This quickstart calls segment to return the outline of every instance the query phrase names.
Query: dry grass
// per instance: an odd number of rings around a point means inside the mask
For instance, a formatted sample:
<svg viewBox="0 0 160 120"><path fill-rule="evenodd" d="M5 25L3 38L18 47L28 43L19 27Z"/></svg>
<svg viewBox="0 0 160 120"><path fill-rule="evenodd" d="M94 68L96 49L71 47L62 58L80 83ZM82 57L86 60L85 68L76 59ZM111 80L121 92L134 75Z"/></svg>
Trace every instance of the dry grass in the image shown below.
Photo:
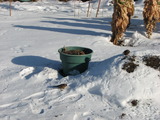
<svg viewBox="0 0 160 120"><path fill-rule="evenodd" d="M144 22L146 30L147 36L149 39L152 35L152 33L156 26L156 24L158 21L160 17L159 12L158 4L156 0L145 0L144 4L144 8L143 12Z"/></svg>
<svg viewBox="0 0 160 120"><path fill-rule="evenodd" d="M117 45L121 44L119 42L123 36L123 35L130 23L131 16L133 15L134 11L134 9L133 0L129 0L124 2L119 2L121 1L114 0L114 12L112 18L112 35L111 42L113 42L113 44Z"/></svg>

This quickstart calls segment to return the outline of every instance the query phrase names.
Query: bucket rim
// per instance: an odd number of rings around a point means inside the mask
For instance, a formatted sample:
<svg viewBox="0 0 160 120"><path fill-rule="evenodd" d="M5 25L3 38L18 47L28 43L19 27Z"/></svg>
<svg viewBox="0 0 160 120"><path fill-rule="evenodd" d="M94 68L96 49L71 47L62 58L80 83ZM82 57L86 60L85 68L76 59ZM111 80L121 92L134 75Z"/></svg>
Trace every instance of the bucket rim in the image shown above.
<svg viewBox="0 0 160 120"><path fill-rule="evenodd" d="M64 55L71 56L81 56L92 55L93 54L93 50L89 48L80 46L65 46L65 48L71 48L72 47L77 48L81 48L90 50L91 52L87 54L81 55L76 55L66 54L62 52L63 47L59 49L58 50L59 53Z"/></svg>

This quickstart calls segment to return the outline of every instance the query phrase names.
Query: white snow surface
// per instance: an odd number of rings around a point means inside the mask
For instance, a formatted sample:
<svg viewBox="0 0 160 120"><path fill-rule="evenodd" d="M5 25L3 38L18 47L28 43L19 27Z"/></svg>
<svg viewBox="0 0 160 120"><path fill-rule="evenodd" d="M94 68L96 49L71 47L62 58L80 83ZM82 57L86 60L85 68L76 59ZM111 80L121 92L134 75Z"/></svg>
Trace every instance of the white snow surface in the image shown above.
<svg viewBox="0 0 160 120"><path fill-rule="evenodd" d="M156 29L153 34L151 39L146 38L146 37L142 14L143 8L143 1L139 0L135 5L135 12L134 16L138 16L132 18L130 27L127 30L123 38L125 42L125 46L115 46L110 42L111 34L111 27L110 23L112 19L113 7L109 0L103 1L99 11L98 17L96 19L97 1L91 2L92 9L90 9L89 16L88 18L87 15L88 3L70 1L66 3L55 0L44 0L36 2L16 2L12 3L12 16L9 15L9 3L7 2L0 3L0 77L0 120L122 120L160 120L160 73L159 71L145 65L141 60L144 55L160 55L160 26L158 23ZM57 71L62 68L59 56L58 49L64 46L81 46L91 48L94 52L89 67L84 73L74 76L62 77ZM126 60L123 60L124 56L122 52L127 49L131 50L131 55L136 55L138 60L137 62L139 65L134 72L129 73L122 69L122 66ZM66 89L62 90L52 87L63 83L68 85ZM134 100L138 100L138 104L134 106L130 103Z"/></svg>

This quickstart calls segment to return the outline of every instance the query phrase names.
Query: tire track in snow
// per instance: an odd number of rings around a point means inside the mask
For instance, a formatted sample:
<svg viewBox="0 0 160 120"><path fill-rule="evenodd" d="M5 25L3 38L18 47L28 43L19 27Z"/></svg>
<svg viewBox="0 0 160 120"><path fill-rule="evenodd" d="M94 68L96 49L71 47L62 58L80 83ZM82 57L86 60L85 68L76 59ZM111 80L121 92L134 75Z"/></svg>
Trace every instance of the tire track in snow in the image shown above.
<svg viewBox="0 0 160 120"><path fill-rule="evenodd" d="M6 34L7 32L7 30L3 30L1 31L0 29L0 36L2 36Z"/></svg>
<svg viewBox="0 0 160 120"><path fill-rule="evenodd" d="M43 98L44 96L44 92L38 92L36 93L35 93L26 97L21 99L22 100L17 100L17 101L5 104L0 105L0 109L8 108L12 108L12 107L17 105L18 107L18 104L23 103L27 103L32 99L39 98Z"/></svg>
<svg viewBox="0 0 160 120"><path fill-rule="evenodd" d="M52 90L51 94L49 94L47 93L44 97L44 98L37 99L33 99L31 103L30 104L30 108L33 114L41 114L45 112L46 110L51 109L54 105L54 107L57 106L64 106L62 105L66 106L81 99L82 95L78 94L65 94L64 96L59 93L57 97L56 98L52 97L54 96L53 93L57 94L57 92L53 92Z"/></svg>

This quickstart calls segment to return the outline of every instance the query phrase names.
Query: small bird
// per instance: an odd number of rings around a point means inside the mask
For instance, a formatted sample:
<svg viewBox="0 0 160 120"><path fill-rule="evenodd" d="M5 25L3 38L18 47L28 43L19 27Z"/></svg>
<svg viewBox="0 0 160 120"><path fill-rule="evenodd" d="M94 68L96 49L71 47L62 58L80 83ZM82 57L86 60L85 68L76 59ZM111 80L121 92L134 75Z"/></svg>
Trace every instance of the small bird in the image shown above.
<svg viewBox="0 0 160 120"><path fill-rule="evenodd" d="M128 54L129 56L130 51L131 50L126 50L122 53L127 56Z"/></svg>
<svg viewBox="0 0 160 120"><path fill-rule="evenodd" d="M55 87L61 90L65 89L67 86L67 84L62 84L55 86Z"/></svg>

